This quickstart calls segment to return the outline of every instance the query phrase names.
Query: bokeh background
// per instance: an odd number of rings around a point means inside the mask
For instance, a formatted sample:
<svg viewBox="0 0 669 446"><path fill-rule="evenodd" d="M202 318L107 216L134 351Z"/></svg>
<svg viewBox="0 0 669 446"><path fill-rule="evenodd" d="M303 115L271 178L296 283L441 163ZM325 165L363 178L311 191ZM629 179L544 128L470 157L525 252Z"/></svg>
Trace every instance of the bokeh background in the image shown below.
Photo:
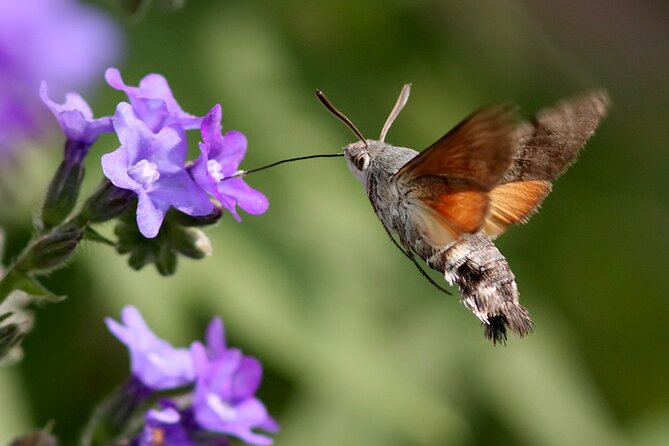
<svg viewBox="0 0 669 446"><path fill-rule="evenodd" d="M138 17L128 17L116 1L95 3L118 23L125 37L125 54L118 64L130 85L151 71L165 74L184 109L201 116L217 101L224 107L224 128L243 130L251 141L243 169L302 154L335 152L353 138L313 97L313 89L322 88L368 137L377 136L403 82L413 82L412 98L387 138L392 143L422 150L481 104L512 99L526 116L562 97L593 87L607 87L615 105L577 163L556 184L552 195L528 225L512 229L497 241L517 276L522 301L536 320L536 334L493 348L483 337L479 322L456 300L433 289L388 241L365 196L341 159L317 160L279 167L247 178L270 198L271 207L264 216L246 216L240 225L228 216L209 231L215 254L204 261L181 261L177 275L163 279L151 267L135 273L121 257L102 245L85 245L73 264L47 279L54 291L70 296L64 303L35 307L36 326L24 343L25 360L0 370L0 444L52 420L64 444L73 444L89 409L128 376L127 351L106 331L102 318L117 315L125 304L137 305L158 334L180 346L202 336L207 321L216 314L224 318L231 343L260 358L266 369L260 395L282 426L276 445L612 445L669 445L669 236L669 173L669 8L665 1L551 1L471 0L467 2L390 0L286 1L191 0L176 11L155 5ZM8 233L8 260L29 237L32 216L61 154L62 138L55 130L52 137L25 151L12 169L4 169L0 223ZM123 97L100 82L86 94L97 115L109 114ZM86 190L91 190L100 178L99 156L117 147L114 135L108 135L95 146L89 160Z"/></svg>

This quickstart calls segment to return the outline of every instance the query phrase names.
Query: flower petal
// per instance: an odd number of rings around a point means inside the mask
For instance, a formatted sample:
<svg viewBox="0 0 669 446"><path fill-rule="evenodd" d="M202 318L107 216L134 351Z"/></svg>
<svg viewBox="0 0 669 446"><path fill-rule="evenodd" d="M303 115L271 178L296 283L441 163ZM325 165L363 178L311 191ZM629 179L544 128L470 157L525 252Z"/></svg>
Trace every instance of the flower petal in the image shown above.
<svg viewBox="0 0 669 446"><path fill-rule="evenodd" d="M231 387L231 399L234 401L244 400L254 395L258 389L262 380L263 369L260 363L257 359L250 356L244 356L240 362L239 366L232 378Z"/></svg>
<svg viewBox="0 0 669 446"><path fill-rule="evenodd" d="M111 87L126 92L133 107L139 116L153 132L157 132L163 127L174 125L187 129L194 129L200 127L202 118L184 112L175 99L167 81L162 75L153 73L146 76L140 81L139 88L126 85L117 69L109 68L104 76Z"/></svg>
<svg viewBox="0 0 669 446"><path fill-rule="evenodd" d="M215 317L210 323L207 330L206 335L207 348L209 353L209 357L213 359L222 357L226 351L226 343L224 327L222 320L218 317Z"/></svg>
<svg viewBox="0 0 669 446"><path fill-rule="evenodd" d="M119 70L113 67L109 67L105 72L104 76L106 81L112 88L123 91L127 93L130 91L134 91L138 90L137 87L130 87L125 84L123 80Z"/></svg>
<svg viewBox="0 0 669 446"><path fill-rule="evenodd" d="M134 331L137 335L141 335L150 334L153 338L155 336L146 323L138 309L134 306L128 305L122 309L121 314L121 319L124 324L130 329Z"/></svg>
<svg viewBox="0 0 669 446"><path fill-rule="evenodd" d="M249 214L258 215L266 212L269 206L268 199L260 192L252 188L241 178L233 178L228 180L222 181L218 184L218 190L222 195L233 198L237 201L237 205Z"/></svg>
<svg viewBox="0 0 669 446"><path fill-rule="evenodd" d="M207 196L205 192L196 185L184 169L176 173L168 175L163 175L155 184L155 189L149 192L149 194L152 200L171 206L188 215L195 216L202 216L207 215L213 211L214 206Z"/></svg>
<svg viewBox="0 0 669 446"><path fill-rule="evenodd" d="M186 138L185 131L176 127L164 127L155 136L155 140L153 144L159 148L151 153L150 157L151 161L157 164L159 171L169 173L171 173L184 170L184 164L186 160L188 147Z"/></svg>
<svg viewBox="0 0 669 446"><path fill-rule="evenodd" d="M124 102L118 104L116 112L112 119L115 131L123 148L128 152L128 168L140 160L149 158L155 151L149 150L150 142L156 137L136 115L131 105Z"/></svg>
<svg viewBox="0 0 669 446"><path fill-rule="evenodd" d="M129 177L127 173L130 163L128 159L128 151L122 147L112 152L102 155L101 159L102 169L105 176L117 187L137 192L141 188L139 184Z"/></svg>
<svg viewBox="0 0 669 446"><path fill-rule="evenodd" d="M237 170L246 153L247 147L247 137L242 133L236 130L232 130L227 132L222 136L221 149L221 157L216 159L221 163L223 173L227 176L234 174Z"/></svg>
<svg viewBox="0 0 669 446"><path fill-rule="evenodd" d="M138 195L137 215L136 219L139 229L143 236L147 238L155 238L159 231L167 211L169 208L169 203L162 200L152 200L147 192L139 188Z"/></svg>
<svg viewBox="0 0 669 446"><path fill-rule="evenodd" d="M190 352L186 349L177 349L155 335L146 324L136 307L128 306L122 310L121 318L123 325L107 317L105 322L112 333L129 348L131 360L131 370L134 377L145 386L152 390L162 390L181 386L193 382L195 378L193 362Z"/></svg>
<svg viewBox="0 0 669 446"><path fill-rule="evenodd" d="M67 93L65 103L59 104L51 100L48 96L48 90L47 83L42 81L39 91L40 97L42 101L50 110L56 118L68 139L89 144L94 143L100 134L110 132L113 130L110 117L106 117L98 119L94 119L90 107L84 99L79 95L75 93Z"/></svg>

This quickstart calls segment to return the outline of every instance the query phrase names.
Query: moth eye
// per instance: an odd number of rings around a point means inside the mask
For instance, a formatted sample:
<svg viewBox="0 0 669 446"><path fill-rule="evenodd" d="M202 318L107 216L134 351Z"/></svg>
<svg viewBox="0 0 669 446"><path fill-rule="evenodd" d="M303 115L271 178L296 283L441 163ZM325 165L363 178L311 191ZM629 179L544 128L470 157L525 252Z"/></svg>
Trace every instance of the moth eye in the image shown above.
<svg viewBox="0 0 669 446"><path fill-rule="evenodd" d="M366 169L369 163L369 157L367 154L361 153L362 154L355 155L351 160L357 169L361 171Z"/></svg>

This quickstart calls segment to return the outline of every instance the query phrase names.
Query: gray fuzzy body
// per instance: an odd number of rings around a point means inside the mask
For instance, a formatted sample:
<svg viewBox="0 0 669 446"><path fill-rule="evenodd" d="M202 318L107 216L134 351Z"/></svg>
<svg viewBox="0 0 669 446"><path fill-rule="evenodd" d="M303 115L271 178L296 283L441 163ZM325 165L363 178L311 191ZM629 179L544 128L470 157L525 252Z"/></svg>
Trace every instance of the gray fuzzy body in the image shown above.
<svg viewBox="0 0 669 446"><path fill-rule="evenodd" d="M380 140L365 140L348 120L331 108L362 140L346 146L344 150L349 168L365 189L377 215L391 236L397 234L400 248L417 266L415 255L423 259L429 267L442 273L449 283L458 285L461 301L484 323L486 336L496 342L505 340L507 328L522 336L533 330L528 312L518 302L518 293L514 277L504 257L486 234L499 235L510 224L526 221L550 191L551 185L576 159L580 151L608 110L610 100L605 90L596 90L562 100L552 106L539 111L531 120L516 124L510 119L507 107L489 107L470 116L421 154L442 154L429 159L434 169L426 169L420 158L409 165L409 172L418 172L419 177L396 173L419 154L415 150L394 146L383 142L390 126L408 99L410 89L408 83L403 89L381 132ZM444 221L431 215L421 197L427 197L440 208L479 221L484 216L483 226L471 225L472 221L462 220L463 226L453 228L447 215ZM467 204L486 214L469 214ZM448 165L441 165L444 154L448 157ZM487 201L480 200L482 191L487 194ZM470 195L457 195L464 188ZM492 222L487 230L488 217ZM439 201L445 195L446 202Z"/></svg>
<svg viewBox="0 0 669 446"><path fill-rule="evenodd" d="M397 234L401 245L408 251L423 259L429 267L443 274L450 285L458 284L461 302L477 316L485 326L485 336L496 342L504 342L507 327L522 336L532 331L532 323L527 312L518 302L518 293L514 277L504 257L485 233L481 231L463 236L458 240L446 246L433 246L420 232L414 223L412 205L407 199L408 192L392 177L398 170L419 153L414 150L368 139L368 148L361 142L352 143L344 149L350 170L359 180L365 189L379 219L390 232ZM363 150L369 154L368 163L362 171L358 169L353 161Z"/></svg>

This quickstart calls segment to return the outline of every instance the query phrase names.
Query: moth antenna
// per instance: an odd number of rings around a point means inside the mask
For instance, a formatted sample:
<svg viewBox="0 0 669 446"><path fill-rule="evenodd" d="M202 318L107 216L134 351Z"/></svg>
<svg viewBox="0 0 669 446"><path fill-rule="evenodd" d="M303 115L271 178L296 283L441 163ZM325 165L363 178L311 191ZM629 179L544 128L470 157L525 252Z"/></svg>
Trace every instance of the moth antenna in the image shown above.
<svg viewBox="0 0 669 446"><path fill-rule="evenodd" d="M334 106L325 95L322 91L317 89L315 93L320 102L335 116L345 124L360 140L367 147L369 147L365 137L362 134L356 127L349 118L336 108Z"/></svg>
<svg viewBox="0 0 669 446"><path fill-rule="evenodd" d="M379 140L383 143L387 134L390 128L406 104L409 98L411 86L411 84L404 84L395 104L392 109L382 129Z"/></svg>

